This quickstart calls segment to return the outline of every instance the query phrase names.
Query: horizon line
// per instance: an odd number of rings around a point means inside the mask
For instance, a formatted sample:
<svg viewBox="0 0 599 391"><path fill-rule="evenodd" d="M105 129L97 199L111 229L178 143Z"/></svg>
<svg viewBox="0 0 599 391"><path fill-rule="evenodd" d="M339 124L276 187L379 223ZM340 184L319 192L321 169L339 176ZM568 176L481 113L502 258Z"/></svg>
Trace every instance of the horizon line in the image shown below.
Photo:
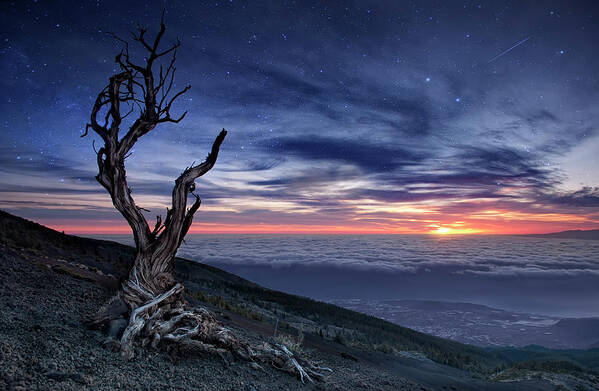
<svg viewBox="0 0 599 391"><path fill-rule="evenodd" d="M459 236L474 235L481 236L542 235L570 231L580 231L597 230L599 227L592 225L575 226L559 225L536 227L525 224L515 229L513 225L509 227L489 227L471 228L467 226L452 224L429 224L418 229L401 227L379 226L360 227L356 226L305 225L297 224L258 224L250 225L225 223L225 224L201 222L193 225L187 235L427 235L440 237L445 236ZM71 235L132 235L131 228L125 224L114 224L114 221L100 220L93 225L47 219L38 219L16 215L56 231Z"/></svg>

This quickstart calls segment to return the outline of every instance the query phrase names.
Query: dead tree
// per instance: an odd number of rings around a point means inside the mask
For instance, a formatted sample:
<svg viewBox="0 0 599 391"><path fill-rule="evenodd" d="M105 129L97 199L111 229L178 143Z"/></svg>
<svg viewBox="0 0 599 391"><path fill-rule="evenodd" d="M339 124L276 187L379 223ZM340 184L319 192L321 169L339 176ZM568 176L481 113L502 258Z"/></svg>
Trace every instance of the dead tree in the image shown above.
<svg viewBox="0 0 599 391"><path fill-rule="evenodd" d="M176 179L172 193L172 202L163 221L159 215L152 229L132 197L126 175L125 162L136 142L159 125L165 123L178 123L185 117L186 112L178 117L171 117L171 110L175 101L189 90L190 85L177 92L173 92L176 56L180 41L163 50L160 44L165 32L165 23L161 21L160 29L153 40L148 40L145 29L140 27L132 37L146 53L144 63L136 63L132 58L127 41L115 36L125 47L114 59L121 70L109 78L108 83L98 95L92 108L90 123L86 125L84 136L92 129L104 142L96 152L99 173L96 178L109 194L115 207L127 221L133 232L136 250L133 266L117 294L89 322L96 326L105 326L120 318L126 320L126 327L118 331L114 346L121 350L123 357L133 359L136 344L164 347L180 346L202 352L216 353L222 357L226 353L251 362L254 367L262 363L271 364L282 370L295 374L303 381L322 378L322 368L291 353L285 346L265 343L256 347L238 338L205 308L189 308L184 298L182 284L176 282L173 276L177 251L192 223L193 217L202 202L195 192L195 180L209 171L215 165L221 145L228 133L224 129L218 134L205 161L189 167ZM137 117L122 135L121 128L124 119L135 111ZM196 199L188 209L187 203L190 193Z"/></svg>

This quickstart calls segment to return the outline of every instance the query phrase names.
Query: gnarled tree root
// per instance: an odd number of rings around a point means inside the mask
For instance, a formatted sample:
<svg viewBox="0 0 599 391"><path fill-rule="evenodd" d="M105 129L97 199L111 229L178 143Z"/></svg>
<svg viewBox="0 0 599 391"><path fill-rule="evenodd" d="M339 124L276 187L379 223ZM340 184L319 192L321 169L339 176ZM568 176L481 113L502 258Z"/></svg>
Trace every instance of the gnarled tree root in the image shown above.
<svg viewBox="0 0 599 391"><path fill-rule="evenodd" d="M168 291L154 298L131 312L128 324L121 337L120 343L122 355L126 359L132 359L134 355L134 341L139 340L143 346L149 345L155 348L162 346L176 346L202 353L216 354L226 361L226 355L230 354L239 359L250 362L252 367L256 369L261 369L260 364L271 365L277 369L297 376L302 382L318 380L322 380L325 372L331 372L330 368L322 367L301 357L297 356L283 345L264 342L259 346L253 346L249 343L236 337L231 330L225 327L205 308L186 308L185 304L179 301L172 302L169 298L179 295L184 288L177 284Z"/></svg>

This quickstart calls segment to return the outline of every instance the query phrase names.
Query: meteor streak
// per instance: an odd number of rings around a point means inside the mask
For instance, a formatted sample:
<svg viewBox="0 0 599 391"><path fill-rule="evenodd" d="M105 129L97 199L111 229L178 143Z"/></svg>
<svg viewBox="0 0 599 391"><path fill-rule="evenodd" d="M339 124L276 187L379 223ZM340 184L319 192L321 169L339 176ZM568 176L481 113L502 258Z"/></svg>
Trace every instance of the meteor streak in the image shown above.
<svg viewBox="0 0 599 391"><path fill-rule="evenodd" d="M502 56L506 54L515 48L519 46L527 41L532 37L530 36L518 42L514 45L508 49L492 58L489 62L490 63L494 61Z"/></svg>

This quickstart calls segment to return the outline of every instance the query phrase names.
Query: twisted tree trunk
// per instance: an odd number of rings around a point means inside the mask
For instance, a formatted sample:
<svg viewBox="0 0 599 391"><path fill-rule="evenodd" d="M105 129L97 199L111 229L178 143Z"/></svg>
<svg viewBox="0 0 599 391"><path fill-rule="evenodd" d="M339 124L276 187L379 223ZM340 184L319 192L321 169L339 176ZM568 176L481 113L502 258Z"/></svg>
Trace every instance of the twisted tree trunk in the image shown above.
<svg viewBox="0 0 599 391"><path fill-rule="evenodd" d="M109 192L114 206L128 222L133 232L136 248L134 264L119 291L90 321L91 325L99 327L112 323L110 345L122 351L123 358L134 358L135 345L158 347L176 346L221 355L230 353L257 366L261 363L269 363L280 369L297 375L302 381L322 378L322 371L328 370L294 355L285 346L265 343L259 346L253 346L237 337L204 308L189 308L183 297L183 286L175 281L173 276L175 257L181 242L191 226L194 215L201 205L200 197L195 192L195 180L208 172L215 165L221 145L227 134L225 128L218 134L204 163L187 167L176 180L172 193L172 200L164 221L158 215L153 230L132 197L126 178L125 161L135 143L158 125L165 122L178 123L184 118L186 113L175 119L171 117L170 111L174 101L189 90L189 86L171 96L170 92L174 84L175 62L180 41L160 52L159 45L166 26L161 21L161 27L153 42L145 41L146 29L140 28L134 38L147 52L144 65L131 62L127 42L117 37L125 46L115 59L122 71L109 78L109 84L98 94L91 113L91 118L83 136L91 129L100 136L104 144L96 153L99 172L95 179ZM137 108L138 116L124 135L120 137L121 123ZM152 66L169 54L171 60L161 66L156 80ZM124 320L125 328L113 326L116 319ZM190 194L195 197L194 203L187 209L187 199ZM122 108L130 110L123 115Z"/></svg>

